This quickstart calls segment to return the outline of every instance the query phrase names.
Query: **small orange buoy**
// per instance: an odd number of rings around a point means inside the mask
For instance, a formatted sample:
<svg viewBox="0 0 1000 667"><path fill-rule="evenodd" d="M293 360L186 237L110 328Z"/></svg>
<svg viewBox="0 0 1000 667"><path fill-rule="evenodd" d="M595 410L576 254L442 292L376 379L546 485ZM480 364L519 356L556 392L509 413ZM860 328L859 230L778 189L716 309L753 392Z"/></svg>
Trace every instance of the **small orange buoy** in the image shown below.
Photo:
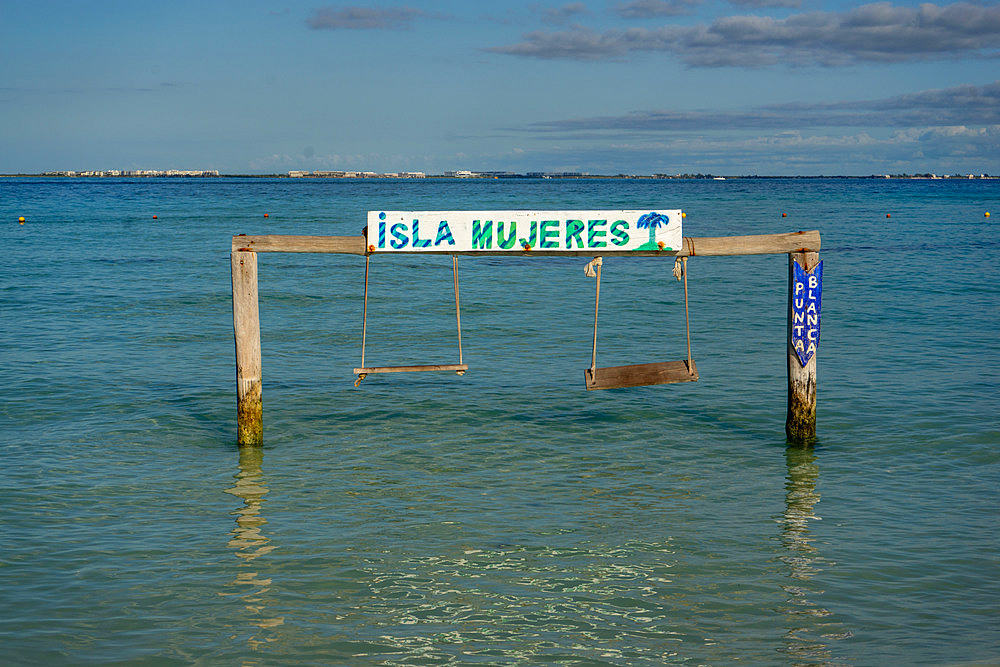
<svg viewBox="0 0 1000 667"><path fill-rule="evenodd" d="M787 217L787 213L782 213L782 217L785 218L783 217Z"/></svg>
<svg viewBox="0 0 1000 667"><path fill-rule="evenodd" d="M269 216L269 214L268 213L264 213L264 218L268 218Z"/></svg>
<svg viewBox="0 0 1000 667"><path fill-rule="evenodd" d="M682 218L686 218L687 216L686 212L682 212Z"/></svg>
<svg viewBox="0 0 1000 667"><path fill-rule="evenodd" d="M153 215L152 218L154 219L158 219L158 216L157 215Z"/></svg>
<svg viewBox="0 0 1000 667"><path fill-rule="evenodd" d="M986 211L984 217L990 217L990 212L987 211L987 213Z"/></svg>
<svg viewBox="0 0 1000 667"><path fill-rule="evenodd" d="M891 218L891 214L888 214L887 212L886 217L887 218Z"/></svg>
<svg viewBox="0 0 1000 667"><path fill-rule="evenodd" d="M25 217L21 216L17 219L20 224L24 224L25 221ZM987 212L987 216L989 215Z"/></svg>

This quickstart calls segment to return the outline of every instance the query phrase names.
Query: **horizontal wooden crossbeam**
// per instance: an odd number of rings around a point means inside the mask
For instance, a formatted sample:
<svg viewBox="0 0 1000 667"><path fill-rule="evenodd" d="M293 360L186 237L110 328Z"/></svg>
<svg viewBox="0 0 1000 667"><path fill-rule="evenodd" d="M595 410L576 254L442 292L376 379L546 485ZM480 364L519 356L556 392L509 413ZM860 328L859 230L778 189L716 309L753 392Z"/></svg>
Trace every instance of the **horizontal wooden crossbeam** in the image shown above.
<svg viewBox="0 0 1000 667"><path fill-rule="evenodd" d="M419 254L454 254L492 256L540 257L593 256L613 257L618 256L640 257L727 256L766 254L779 254L820 250L820 234L818 230L811 230L776 234L720 237L683 237L683 248L678 251L621 251L605 248L601 249L548 251L537 249L526 251L474 251L454 253L447 251L427 251ZM232 237L232 251L328 253L366 255L365 237L361 236L339 236L240 235Z"/></svg>

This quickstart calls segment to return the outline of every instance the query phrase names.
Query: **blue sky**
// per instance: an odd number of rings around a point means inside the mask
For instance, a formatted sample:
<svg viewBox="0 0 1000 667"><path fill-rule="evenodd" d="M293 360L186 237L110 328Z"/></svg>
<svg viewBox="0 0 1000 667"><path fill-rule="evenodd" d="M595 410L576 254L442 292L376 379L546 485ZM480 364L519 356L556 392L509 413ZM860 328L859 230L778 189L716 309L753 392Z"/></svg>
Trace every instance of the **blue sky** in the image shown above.
<svg viewBox="0 0 1000 667"><path fill-rule="evenodd" d="M337 3L251 0L57 2L0 0L0 173L98 169L216 169L228 173L281 173L292 169L443 172L450 169L650 174L696 172L722 174L1000 173L1000 4L984 2L838 2L827 0L621 0L470 2Z"/></svg>

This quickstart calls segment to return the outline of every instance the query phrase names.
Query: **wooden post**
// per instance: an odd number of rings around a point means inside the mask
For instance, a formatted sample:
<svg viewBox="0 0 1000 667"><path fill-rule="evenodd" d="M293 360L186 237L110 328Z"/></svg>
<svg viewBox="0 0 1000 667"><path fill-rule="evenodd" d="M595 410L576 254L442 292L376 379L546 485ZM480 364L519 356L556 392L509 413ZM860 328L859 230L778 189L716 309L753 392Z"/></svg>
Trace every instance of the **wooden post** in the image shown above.
<svg viewBox="0 0 1000 667"><path fill-rule="evenodd" d="M261 383L262 377L256 253L248 251L231 252L234 327L237 382L237 440L239 445L261 445L263 437L262 414L262 396Z"/></svg>
<svg viewBox="0 0 1000 667"><path fill-rule="evenodd" d="M793 328L794 272L796 263L808 272L813 270L819 263L819 252L794 252L789 254L787 349L787 395L786 436L792 443L800 445L811 445L816 435L816 416L817 382L816 377L817 361L815 351L804 366L801 362L793 346Z"/></svg>

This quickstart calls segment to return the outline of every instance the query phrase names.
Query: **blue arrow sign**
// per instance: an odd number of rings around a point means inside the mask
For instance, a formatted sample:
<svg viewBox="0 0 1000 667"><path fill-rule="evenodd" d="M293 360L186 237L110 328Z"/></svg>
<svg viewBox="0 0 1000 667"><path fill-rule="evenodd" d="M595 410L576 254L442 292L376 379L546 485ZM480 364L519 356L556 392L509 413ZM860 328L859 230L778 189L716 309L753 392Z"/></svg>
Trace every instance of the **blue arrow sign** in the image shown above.
<svg viewBox="0 0 1000 667"><path fill-rule="evenodd" d="M791 311L791 344L797 355L800 362L803 367L807 364L817 350L820 338L820 320L822 293L822 261L809 273L797 262L793 262L792 306Z"/></svg>

